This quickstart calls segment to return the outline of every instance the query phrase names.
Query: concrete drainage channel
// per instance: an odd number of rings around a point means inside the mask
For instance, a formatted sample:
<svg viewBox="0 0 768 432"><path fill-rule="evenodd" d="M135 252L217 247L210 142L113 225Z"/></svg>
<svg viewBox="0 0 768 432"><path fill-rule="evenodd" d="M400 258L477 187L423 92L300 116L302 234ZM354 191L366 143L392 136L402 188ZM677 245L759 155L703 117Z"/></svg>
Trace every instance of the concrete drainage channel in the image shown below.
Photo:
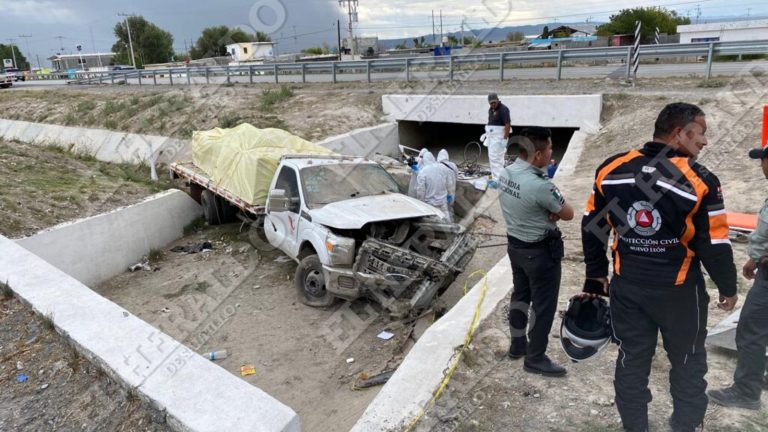
<svg viewBox="0 0 768 432"><path fill-rule="evenodd" d="M138 392L158 409L164 410L169 426L175 430L300 430L299 417L290 407L198 355L178 341L88 288L116 275L154 248L163 247L182 236L182 228L201 214L198 204L182 192L171 190L124 209L56 227L16 242L0 237L0 280L7 281L15 292L41 314L51 315L58 331L69 336L91 361L101 366L113 378ZM410 421L431 399L457 346L462 344L483 289L487 288L480 312L481 322L511 290L511 274L506 257L490 269L487 280L477 284L456 305L425 332L375 398L352 428L357 431L398 430ZM405 140L414 147L427 147L435 151L447 146L454 154L462 147L429 139L415 122L445 123L464 130L467 138L482 130L487 105L485 96L390 96L383 96L383 107L391 123L344 134L319 143L340 153L369 156L376 153L397 157L397 145ZM0 137L85 151L104 161L160 161L188 151L187 141L5 120L0 120ZM560 142L562 156L558 176L567 176L573 170L586 137L597 130L602 106L601 96L500 96L511 109L513 126L539 125L566 130Z"/></svg>

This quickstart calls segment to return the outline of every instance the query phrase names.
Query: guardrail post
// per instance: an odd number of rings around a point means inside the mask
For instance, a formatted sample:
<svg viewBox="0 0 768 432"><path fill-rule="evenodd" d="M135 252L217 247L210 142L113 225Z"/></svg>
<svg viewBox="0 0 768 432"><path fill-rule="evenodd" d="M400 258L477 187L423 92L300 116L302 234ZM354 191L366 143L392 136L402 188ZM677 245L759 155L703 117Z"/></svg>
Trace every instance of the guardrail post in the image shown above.
<svg viewBox="0 0 768 432"><path fill-rule="evenodd" d="M230 84L230 67L228 65L225 67L226 79L226 83Z"/></svg>
<svg viewBox="0 0 768 432"><path fill-rule="evenodd" d="M253 74L254 76L253 66L251 65L250 64L248 68L249 76L249 80L250 84L253 84Z"/></svg>
<svg viewBox="0 0 768 432"><path fill-rule="evenodd" d="M332 82L335 83L337 82L336 71L337 67L337 63L336 62L332 62Z"/></svg>
<svg viewBox="0 0 768 432"><path fill-rule="evenodd" d="M187 83L190 87L191 85L191 72L188 66L186 70L187 79Z"/></svg>
<svg viewBox="0 0 768 432"><path fill-rule="evenodd" d="M450 55L449 60L449 80L452 81L453 81L454 71L454 59L453 55Z"/></svg>
<svg viewBox="0 0 768 432"><path fill-rule="evenodd" d="M138 83L140 87L141 85L142 87L142 74L141 70L137 70Z"/></svg>
<svg viewBox="0 0 768 432"><path fill-rule="evenodd" d="M210 82L209 72L209 68L207 67L205 67L205 74L206 84L209 84Z"/></svg>
<svg viewBox="0 0 768 432"><path fill-rule="evenodd" d="M124 81L127 86L128 84L128 74L126 71L124 74Z"/></svg>
<svg viewBox="0 0 768 432"><path fill-rule="evenodd" d="M561 80L562 71L563 51L561 48L558 53L557 64L557 69L556 78L558 81Z"/></svg>
<svg viewBox="0 0 768 432"><path fill-rule="evenodd" d="M301 63L301 67L302 83L306 83L306 63Z"/></svg>
<svg viewBox="0 0 768 432"><path fill-rule="evenodd" d="M157 71L153 71L152 73L153 81L153 85L155 86L157 85L156 72Z"/></svg>
<svg viewBox="0 0 768 432"><path fill-rule="evenodd" d="M712 41L709 45L708 50L707 61L706 70L705 81L710 79L711 77L712 64L713 60L714 48L714 44Z"/></svg>
<svg viewBox="0 0 768 432"><path fill-rule="evenodd" d="M172 69L169 69L169 75L170 85L173 86L173 73Z"/></svg>
<svg viewBox="0 0 768 432"><path fill-rule="evenodd" d="M370 83L371 83L371 60L367 60L366 63L366 70L367 82Z"/></svg>
<svg viewBox="0 0 768 432"><path fill-rule="evenodd" d="M278 65L276 62L273 67L274 73L274 75L275 83L279 83L278 72Z"/></svg>
<svg viewBox="0 0 768 432"><path fill-rule="evenodd" d="M99 84L102 84L103 74L101 73L99 73Z"/></svg>
<svg viewBox="0 0 768 432"><path fill-rule="evenodd" d="M410 63L409 58L405 58L405 69L406 81L410 81Z"/></svg>
<svg viewBox="0 0 768 432"><path fill-rule="evenodd" d="M631 78L632 62L632 46L628 46L627 48L626 69L626 79L628 82Z"/></svg>
<svg viewBox="0 0 768 432"><path fill-rule="evenodd" d="M499 77L500 81L504 81L504 53L500 53L499 58Z"/></svg>
<svg viewBox="0 0 768 432"><path fill-rule="evenodd" d="M115 85L114 84L114 78L115 74L114 73L110 73L109 76L110 76L111 84Z"/></svg>

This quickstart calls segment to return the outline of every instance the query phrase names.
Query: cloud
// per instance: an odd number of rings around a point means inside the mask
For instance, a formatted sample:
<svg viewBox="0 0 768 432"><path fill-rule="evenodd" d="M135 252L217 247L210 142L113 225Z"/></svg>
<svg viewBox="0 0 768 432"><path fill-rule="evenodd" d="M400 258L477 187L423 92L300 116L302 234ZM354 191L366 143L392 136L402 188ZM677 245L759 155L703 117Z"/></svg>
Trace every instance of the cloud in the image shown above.
<svg viewBox="0 0 768 432"><path fill-rule="evenodd" d="M15 1L0 1L0 5L3 15L13 17L26 22L40 24L58 24L66 22L71 24L83 22L82 17L70 9L64 6L59 3L45 0L17 0Z"/></svg>

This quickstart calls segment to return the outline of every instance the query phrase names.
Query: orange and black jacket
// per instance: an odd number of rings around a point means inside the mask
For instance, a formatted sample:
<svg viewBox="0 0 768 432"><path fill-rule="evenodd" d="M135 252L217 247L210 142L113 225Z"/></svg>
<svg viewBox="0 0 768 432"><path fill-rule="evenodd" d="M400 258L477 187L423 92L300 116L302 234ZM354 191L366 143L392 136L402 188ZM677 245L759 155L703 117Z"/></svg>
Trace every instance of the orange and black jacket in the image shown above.
<svg viewBox="0 0 768 432"><path fill-rule="evenodd" d="M720 183L717 177L692 159L661 143L649 142L641 149L619 154L608 159L597 169L593 188L582 222L582 238L587 278L607 277L609 264L606 253L610 232L614 233L611 242L613 261L613 273L626 280L647 286L668 287L696 283L701 279L701 261L723 296L736 295L736 273Z"/></svg>

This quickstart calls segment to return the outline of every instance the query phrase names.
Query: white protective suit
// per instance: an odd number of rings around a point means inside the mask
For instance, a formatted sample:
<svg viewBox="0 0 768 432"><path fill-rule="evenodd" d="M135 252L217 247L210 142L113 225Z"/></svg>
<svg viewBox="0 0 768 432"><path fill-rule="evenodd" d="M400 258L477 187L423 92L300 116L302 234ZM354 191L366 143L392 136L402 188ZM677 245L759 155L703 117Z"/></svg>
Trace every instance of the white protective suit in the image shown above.
<svg viewBox="0 0 768 432"><path fill-rule="evenodd" d="M423 157L423 166L419 171L417 179L417 198L422 201L440 209L448 220L449 214L447 201L448 191L448 182L442 172L442 170L432 154L428 152Z"/></svg>
<svg viewBox="0 0 768 432"><path fill-rule="evenodd" d="M441 173L445 178L447 182L448 194L450 198L448 201L448 217L450 221L453 221L453 209L456 196L456 187L458 176L458 168L455 163L451 162L447 150L443 149L438 153L437 160L438 164L441 169Z"/></svg>
<svg viewBox="0 0 768 432"><path fill-rule="evenodd" d="M507 140L503 138L505 126L496 126L486 125L485 128L486 133L483 135L485 139L480 138L483 143L488 149L490 169L492 174L492 179L498 181L500 174L504 167L505 158L507 146Z"/></svg>
<svg viewBox="0 0 768 432"><path fill-rule="evenodd" d="M416 192L417 178L420 171L423 166L423 156L428 153L430 153L426 148L422 148L419 153L417 157L417 161L416 170L410 168L412 173L409 184L408 192L408 196L416 198Z"/></svg>

